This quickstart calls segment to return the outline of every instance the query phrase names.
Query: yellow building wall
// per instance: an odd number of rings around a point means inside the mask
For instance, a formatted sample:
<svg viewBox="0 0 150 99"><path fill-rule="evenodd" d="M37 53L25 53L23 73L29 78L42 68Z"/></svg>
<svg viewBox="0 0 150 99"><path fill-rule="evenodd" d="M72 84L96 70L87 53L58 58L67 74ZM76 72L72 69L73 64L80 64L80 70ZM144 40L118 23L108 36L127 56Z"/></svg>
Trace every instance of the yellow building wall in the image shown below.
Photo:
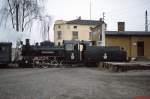
<svg viewBox="0 0 150 99"><path fill-rule="evenodd" d="M65 27L63 33L64 31L64 40L72 40L72 33L73 31L77 31L78 33L78 39L81 40L89 40L89 36L90 28L92 26L86 25L70 25L66 24L65 26L67 27ZM77 26L77 29L74 29L74 26Z"/></svg>
<svg viewBox="0 0 150 99"><path fill-rule="evenodd" d="M106 46L118 46L123 47L126 52L127 50L127 56L130 57L131 56L130 45L130 38L128 37L120 37L110 36L106 36Z"/></svg>
<svg viewBox="0 0 150 99"><path fill-rule="evenodd" d="M73 31L77 31L78 33L78 40L87 40L85 41L90 40L89 32L90 33L91 32L90 27L95 27L95 25L82 25L70 24L66 24L64 21L63 23L59 23L54 25L54 41L56 45L57 45L59 41L62 45L62 41L65 40L72 40L72 33ZM62 31L62 39L60 40L57 39L57 31ZM78 26L77 27L75 30L74 26ZM58 25L62 27L60 28L58 28Z"/></svg>
<svg viewBox="0 0 150 99"><path fill-rule="evenodd" d="M143 37L145 36L141 37L142 36L138 37L132 37L132 48L133 46L132 51L132 56L135 57L137 56L137 42L140 41L144 41L144 56L146 57L150 57L150 43L149 45L150 41L150 37L145 37L147 36Z"/></svg>
<svg viewBox="0 0 150 99"><path fill-rule="evenodd" d="M65 26L65 21L61 20L57 20L54 25L54 40L55 44L58 44L58 42L62 43L62 39L58 39L57 40L58 35L57 37L57 31L62 31L62 37L63 39L63 35L65 34L63 34ZM59 25L61 28L58 28Z"/></svg>
<svg viewBox="0 0 150 99"><path fill-rule="evenodd" d="M126 52L127 50L127 56L130 57L137 57L137 42L140 41L144 41L144 56L146 57L150 57L150 44L149 46L150 41L150 37L145 37L147 36L142 37L134 36L123 36L125 37L121 36L106 36L106 46L119 46L123 47Z"/></svg>

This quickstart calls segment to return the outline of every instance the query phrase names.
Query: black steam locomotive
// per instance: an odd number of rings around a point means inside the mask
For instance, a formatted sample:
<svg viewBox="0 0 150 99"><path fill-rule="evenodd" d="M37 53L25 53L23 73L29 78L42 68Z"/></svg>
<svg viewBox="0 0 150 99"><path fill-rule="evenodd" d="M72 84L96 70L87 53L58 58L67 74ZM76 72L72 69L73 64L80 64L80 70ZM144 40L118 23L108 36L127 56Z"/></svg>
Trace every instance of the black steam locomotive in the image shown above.
<svg viewBox="0 0 150 99"><path fill-rule="evenodd" d="M56 66L58 67L64 65L71 64L69 65L76 64L81 64L92 65L94 66L101 61L117 61L121 62L122 61L126 61L126 52L121 49L120 47L114 46L104 46L106 47L98 46L90 46L90 42L84 41L63 41L63 46L54 46L54 44L50 42L46 41L41 43L41 44L30 45L29 39L27 39L26 42L26 44L22 46L22 50L21 51L22 55L22 59L20 62L20 66L23 67L40 67L44 66L45 67Z"/></svg>
<svg viewBox="0 0 150 99"><path fill-rule="evenodd" d="M63 41L63 45L61 46L55 46L52 42L46 41L39 43L41 44L36 43L35 45L31 45L29 39L26 39L26 44L22 44L22 45L20 49L21 52L20 57L22 58L18 58L17 61L14 61L21 67L60 67L64 65L66 66L66 65L70 66L74 64L82 64L88 66L97 66L95 65L102 61L117 61L121 62L122 61L126 61L127 57L127 56L126 52L121 49L120 47L116 46L90 46L90 42L86 41Z"/></svg>

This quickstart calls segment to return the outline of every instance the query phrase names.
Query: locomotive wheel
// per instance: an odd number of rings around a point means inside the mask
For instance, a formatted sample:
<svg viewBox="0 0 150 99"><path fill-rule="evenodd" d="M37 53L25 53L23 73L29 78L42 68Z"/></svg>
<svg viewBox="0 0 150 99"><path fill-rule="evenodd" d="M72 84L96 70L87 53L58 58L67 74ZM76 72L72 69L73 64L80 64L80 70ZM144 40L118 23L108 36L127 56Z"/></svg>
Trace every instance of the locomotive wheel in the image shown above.
<svg viewBox="0 0 150 99"><path fill-rule="evenodd" d="M61 62L60 60L59 65L62 66L64 62L62 60Z"/></svg>
<svg viewBox="0 0 150 99"><path fill-rule="evenodd" d="M51 65L55 67L58 67L59 65L58 61L54 60L52 62L51 60Z"/></svg>
<svg viewBox="0 0 150 99"><path fill-rule="evenodd" d="M48 68L49 66L48 65L44 65L44 66L41 67L43 68Z"/></svg>

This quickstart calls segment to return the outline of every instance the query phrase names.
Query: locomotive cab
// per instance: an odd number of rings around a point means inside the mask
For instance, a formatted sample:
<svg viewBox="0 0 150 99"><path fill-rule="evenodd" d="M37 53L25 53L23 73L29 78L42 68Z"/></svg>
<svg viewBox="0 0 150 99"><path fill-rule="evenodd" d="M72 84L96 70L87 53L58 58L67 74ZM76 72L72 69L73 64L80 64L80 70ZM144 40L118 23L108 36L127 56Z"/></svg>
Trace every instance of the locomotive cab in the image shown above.
<svg viewBox="0 0 150 99"><path fill-rule="evenodd" d="M84 57L83 53L86 49L86 44L85 46L84 42L76 41L64 41L64 45L66 58L66 62L71 63L81 63Z"/></svg>
<svg viewBox="0 0 150 99"><path fill-rule="evenodd" d="M66 58L65 56L65 61L70 64L74 63L78 63L80 59L79 45L78 42L65 42L64 45L65 50L65 54Z"/></svg>

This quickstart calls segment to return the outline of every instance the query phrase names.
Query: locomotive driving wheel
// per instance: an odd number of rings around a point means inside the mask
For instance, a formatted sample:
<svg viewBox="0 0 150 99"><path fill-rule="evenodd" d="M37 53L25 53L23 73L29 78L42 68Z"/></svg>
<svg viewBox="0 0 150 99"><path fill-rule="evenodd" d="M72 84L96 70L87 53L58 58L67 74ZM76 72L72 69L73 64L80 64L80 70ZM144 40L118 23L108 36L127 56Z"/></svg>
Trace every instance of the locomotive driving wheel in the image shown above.
<svg viewBox="0 0 150 99"><path fill-rule="evenodd" d="M59 65L58 61L56 60L52 60L50 64L55 67L58 67Z"/></svg>

